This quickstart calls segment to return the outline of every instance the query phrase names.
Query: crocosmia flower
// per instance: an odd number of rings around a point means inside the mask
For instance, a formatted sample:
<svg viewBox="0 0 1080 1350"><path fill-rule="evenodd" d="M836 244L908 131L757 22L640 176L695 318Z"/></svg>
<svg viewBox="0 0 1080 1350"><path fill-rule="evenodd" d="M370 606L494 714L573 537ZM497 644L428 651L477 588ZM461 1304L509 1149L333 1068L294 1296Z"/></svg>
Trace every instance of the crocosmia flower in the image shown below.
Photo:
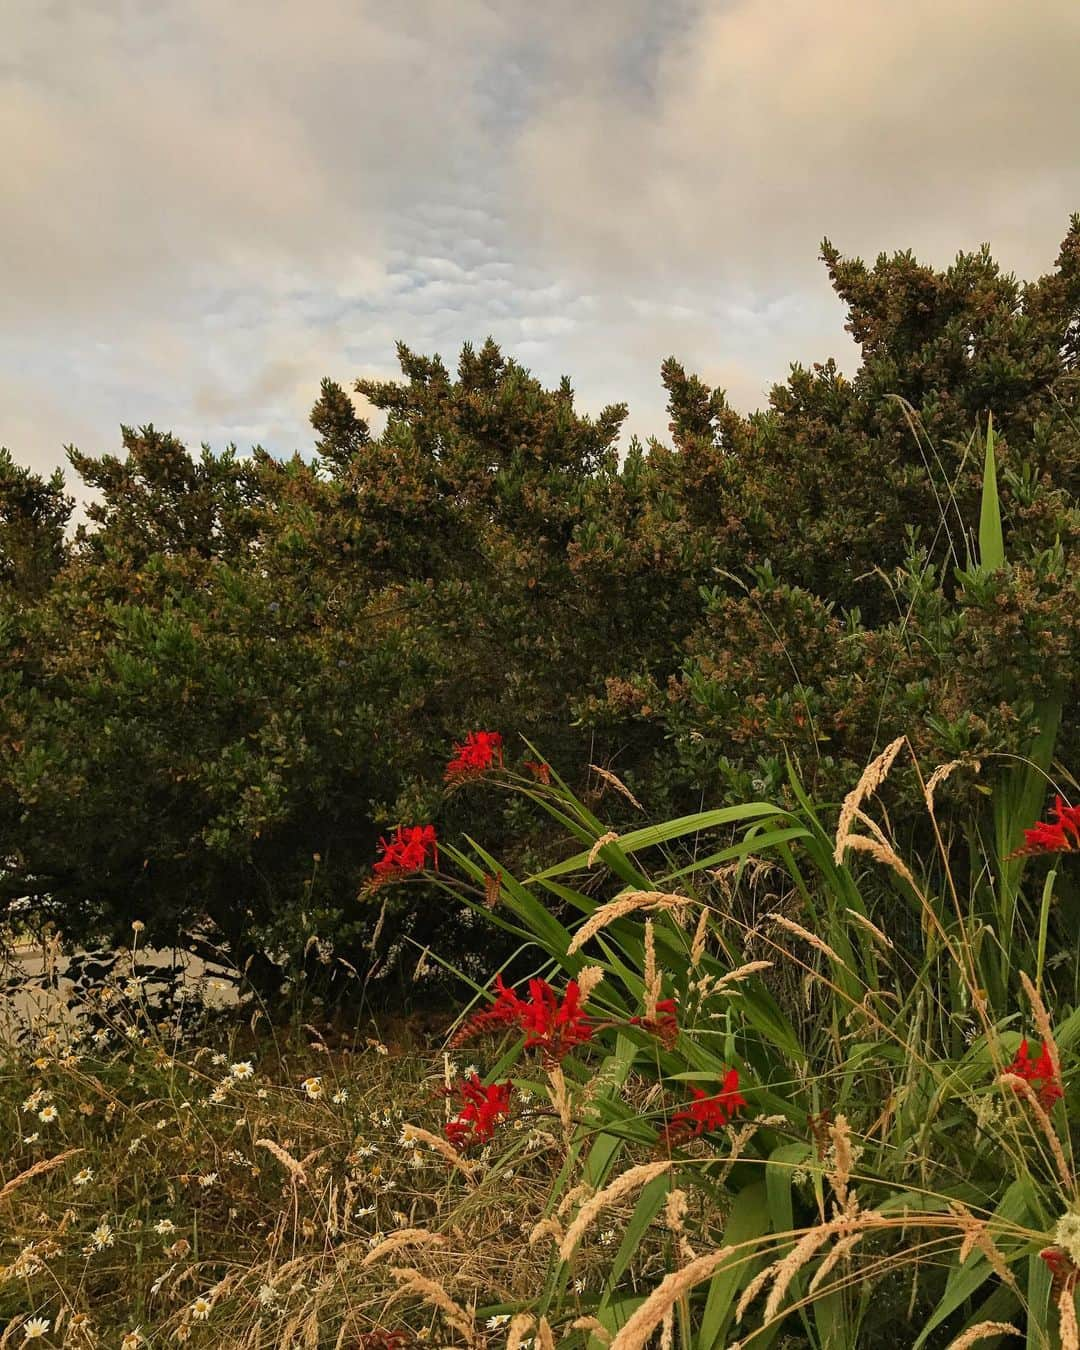
<svg viewBox="0 0 1080 1350"><path fill-rule="evenodd" d="M429 849L433 856L435 867L439 866L436 834L433 825L420 826L400 826L391 840L380 839L379 846L383 855L373 866L373 886L420 872L426 867Z"/></svg>
<svg viewBox="0 0 1080 1350"><path fill-rule="evenodd" d="M471 1077L457 1086L463 1102L461 1110L445 1126L446 1136L456 1149L463 1150L474 1143L487 1141L492 1138L496 1123L508 1115L510 1103L511 1083L483 1085L474 1072Z"/></svg>
<svg viewBox="0 0 1080 1350"><path fill-rule="evenodd" d="M561 1000L546 980L536 978L529 981L529 997L525 1000L505 984L500 975L496 977L497 996L494 1005L470 1018L453 1043L458 1046L477 1033L489 1029L516 1025L526 1032L526 1048L539 1048L549 1058L560 1059L571 1049L590 1040L593 1033L593 1024L581 1007L579 986L576 981L569 981Z"/></svg>
<svg viewBox="0 0 1080 1350"><path fill-rule="evenodd" d="M739 1081L738 1071L732 1067L725 1075L721 1089L718 1093L711 1095L696 1087L690 1087L694 1100L673 1115L664 1132L667 1143L678 1143L691 1137L696 1137L726 1126L737 1111L748 1104L738 1091Z"/></svg>
<svg viewBox="0 0 1080 1350"><path fill-rule="evenodd" d="M1068 806L1063 803L1061 797L1057 795L1052 813L1053 820L1049 823L1039 821L1031 828L1025 829L1025 845L1009 856L1014 857L1073 852L1080 851L1080 806Z"/></svg>
<svg viewBox="0 0 1080 1350"><path fill-rule="evenodd" d="M657 1036L667 1048L673 1047L678 1037L678 1026L676 1006L674 999L669 998L657 1001L654 1017L636 1016L630 1019L630 1024L639 1026Z"/></svg>
<svg viewBox="0 0 1080 1350"><path fill-rule="evenodd" d="M454 746L454 756L445 769L445 780L450 783L459 783L481 776L494 766L501 767L503 762L502 737L499 732L478 731L469 732L464 743Z"/></svg>
<svg viewBox="0 0 1080 1350"><path fill-rule="evenodd" d="M1028 1041L1024 1039L1021 1043L1017 1056L1004 1072L1019 1077L1030 1083L1035 1090L1040 1104L1047 1110L1059 1099L1064 1096L1045 1042L1043 1042L1039 1057L1033 1062L1030 1057Z"/></svg>

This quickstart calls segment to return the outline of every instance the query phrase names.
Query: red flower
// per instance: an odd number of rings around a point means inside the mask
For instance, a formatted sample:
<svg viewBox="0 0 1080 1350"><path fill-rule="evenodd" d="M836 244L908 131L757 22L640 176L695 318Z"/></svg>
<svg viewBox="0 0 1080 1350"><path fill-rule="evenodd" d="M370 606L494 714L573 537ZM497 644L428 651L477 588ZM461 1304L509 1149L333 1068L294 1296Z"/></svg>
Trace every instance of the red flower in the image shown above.
<svg viewBox="0 0 1080 1350"><path fill-rule="evenodd" d="M458 1088L463 1104L458 1114L445 1125L446 1136L456 1149L463 1150L473 1143L486 1141L492 1138L496 1123L509 1113L511 1083L483 1085L475 1072L470 1078L462 1082Z"/></svg>
<svg viewBox="0 0 1080 1350"><path fill-rule="evenodd" d="M1040 1057L1032 1063L1030 1058L1028 1042L1026 1038L1021 1042L1018 1053L1013 1062L1004 1070L1008 1074L1017 1076L1028 1082L1036 1089L1039 1102L1048 1111L1057 1100L1063 1096L1063 1092L1054 1070L1053 1064L1045 1042L1042 1043Z"/></svg>
<svg viewBox="0 0 1080 1350"><path fill-rule="evenodd" d="M1011 854L1012 858L1042 854L1080 851L1080 807L1064 805L1060 796L1056 796L1052 814L1055 818L1053 823L1037 822L1034 827L1025 830L1025 845Z"/></svg>
<svg viewBox="0 0 1080 1350"><path fill-rule="evenodd" d="M655 1016L651 1018L643 1017L634 1017L630 1019L630 1024L640 1026L658 1037L666 1048L673 1048L678 1035L678 1026L675 1000L670 998L657 1001Z"/></svg>
<svg viewBox="0 0 1080 1350"><path fill-rule="evenodd" d="M537 1046L547 1055L560 1059L572 1048L591 1040L593 1027L580 1005L580 990L576 981L569 981L562 1002L547 981L535 977L529 983L529 999L523 999L512 989L507 987L499 974L496 978L497 999L492 1006L471 1018L454 1039L454 1046L462 1044L474 1034L490 1028L517 1025L526 1032L526 1048Z"/></svg>
<svg viewBox="0 0 1080 1350"><path fill-rule="evenodd" d="M526 760L523 767L527 768L536 780L544 784L550 784L551 778L551 770L548 764L541 762Z"/></svg>
<svg viewBox="0 0 1080 1350"><path fill-rule="evenodd" d="M677 1143L691 1137L695 1137L726 1126L736 1111L748 1104L738 1091L739 1079L738 1071L733 1068L726 1072L720 1092L710 1097L702 1088L690 1087L694 1098L686 1108L676 1112L663 1132L668 1143Z"/></svg>
<svg viewBox="0 0 1080 1350"><path fill-rule="evenodd" d="M447 782L458 783L482 776L496 762L500 768L503 764L502 737L498 732L479 731L467 733L465 742L454 746L454 757L447 766L444 775Z"/></svg>
<svg viewBox="0 0 1080 1350"><path fill-rule="evenodd" d="M1055 1299L1066 1289L1075 1288L1080 1271L1065 1251L1057 1247L1049 1247L1040 1251L1039 1255L1052 1274L1052 1289Z"/></svg>
<svg viewBox="0 0 1080 1350"><path fill-rule="evenodd" d="M379 846L384 855L373 865L373 888L386 882L422 871L427 865L428 849L432 851L436 869L438 865L438 852L436 835L433 825L404 827L400 826L391 840L380 839Z"/></svg>

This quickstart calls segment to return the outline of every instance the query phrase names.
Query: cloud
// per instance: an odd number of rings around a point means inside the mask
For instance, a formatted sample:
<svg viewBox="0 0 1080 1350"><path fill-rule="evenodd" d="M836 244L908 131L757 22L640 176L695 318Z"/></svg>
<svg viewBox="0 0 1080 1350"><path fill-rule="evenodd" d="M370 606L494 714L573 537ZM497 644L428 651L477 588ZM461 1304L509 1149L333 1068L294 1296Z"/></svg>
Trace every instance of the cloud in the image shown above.
<svg viewBox="0 0 1080 1350"><path fill-rule="evenodd" d="M519 223L548 257L557 255L593 283L599 272L661 282L684 279L696 268L702 284L768 294L803 283L824 234L854 253L914 246L939 263L990 238L1011 267L1045 268L1080 196L1080 162L1074 152L1080 107L1075 55L1080 43L1080 9L1070 0L1042 0L1023 6L1008 0L906 0L736 0L703 7L696 22L665 47L647 103L589 83L547 103L522 134L517 151ZM605 59L615 62L620 38L614 29Z"/></svg>
<svg viewBox="0 0 1080 1350"><path fill-rule="evenodd" d="M1080 193L1074 138L1080 103L1075 67L1080 11L1071 0L956 0L954 4L884 0L621 0L583 7L574 0L416 0L404 7L373 0L80 0L42 0L7 14L0 80L5 196L0 232L6 279L0 309L0 439L24 462L51 469L67 441L93 451L116 448L120 421L168 426L191 444L260 443L283 455L313 443L306 417L321 377L392 376L396 338L454 363L461 341L494 338L550 384L569 373L586 410L627 399L632 432L666 432L659 362L672 352L749 410L794 360L855 357L816 251L822 235L862 255L909 246L936 264L987 239L1005 264L1029 276L1048 269Z"/></svg>

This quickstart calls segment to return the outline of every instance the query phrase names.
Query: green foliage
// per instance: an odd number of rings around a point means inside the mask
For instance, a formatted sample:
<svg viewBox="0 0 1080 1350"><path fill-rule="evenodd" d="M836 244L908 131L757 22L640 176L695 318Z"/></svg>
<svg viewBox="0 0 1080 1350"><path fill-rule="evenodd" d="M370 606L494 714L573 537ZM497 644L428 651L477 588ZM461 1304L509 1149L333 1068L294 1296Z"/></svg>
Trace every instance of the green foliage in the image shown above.
<svg viewBox="0 0 1080 1350"><path fill-rule="evenodd" d="M1076 1092L1070 1081L1078 1043L1076 951L1064 943L1051 1007L1066 1097L1043 1107L1024 1098L1007 1077L1023 1031L1038 1044L1052 1015L1016 977L1040 966L1039 939L1018 933L1008 952L1013 979L1000 979L1002 955L971 896L958 892L949 824L919 794L940 842L935 868L912 867L899 856L866 786L854 802L864 814L847 818L856 838L827 830L821 813L793 776L794 812L760 802L675 820L609 838L601 821L560 783L534 793L537 804L594 840L594 847L519 883L486 850L448 851L470 881L498 870L503 879L494 919L528 936L556 990L591 966L590 1008L606 1042L630 1050L621 1074L653 1083L645 1110L592 1094L589 1073L565 1057L558 1069L571 1094L567 1146L571 1159L609 1139L593 1187L624 1175L643 1142L672 1165L642 1189L600 1299L585 1310L617 1334L644 1299L621 1297L621 1280L672 1191L680 1194L693 1261L719 1260L686 1286L674 1343L688 1350L731 1344L767 1344L778 1334L819 1350L947 1343L985 1320L1026 1327L1029 1345L1057 1345L1059 1310L1039 1251L1061 1245L1058 1222L1080 1203L1074 1165ZM692 1086L715 1094L733 1066L748 1102L744 1120L681 1143L664 1130ZM567 1295L575 1263L565 1241L553 1257L548 1291L528 1308L560 1327L582 1306ZM631 1021L648 1001L649 969L659 972L651 997L675 1000L679 1036L665 1041ZM579 1172L568 1165L556 1183L550 1207L572 1217ZM610 900L583 885L592 854L611 876ZM668 1279L693 1262L680 1241L667 1258ZM685 902L669 906L674 876ZM510 1071L504 1056L492 1076Z"/></svg>
<svg viewBox="0 0 1080 1350"><path fill-rule="evenodd" d="M64 555L64 533L73 509L73 500L63 494L63 474L58 470L48 480L16 465L9 451L0 446L0 591L9 601L34 600L47 588L62 564Z"/></svg>

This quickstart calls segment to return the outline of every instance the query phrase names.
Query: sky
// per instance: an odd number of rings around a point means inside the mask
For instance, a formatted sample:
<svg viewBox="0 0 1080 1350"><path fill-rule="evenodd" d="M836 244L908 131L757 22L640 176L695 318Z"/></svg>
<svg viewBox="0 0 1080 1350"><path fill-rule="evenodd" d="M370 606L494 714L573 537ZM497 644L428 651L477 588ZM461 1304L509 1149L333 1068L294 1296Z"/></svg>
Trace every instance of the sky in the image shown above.
<svg viewBox="0 0 1080 1350"><path fill-rule="evenodd" d="M834 357L850 372L857 356L817 253L825 235L848 256L908 249L937 266L987 241L1003 267L1028 279L1050 270L1080 194L1080 4L1072 0L396 0L0 0L0 163L5 167L0 232L0 444L38 471L61 465L69 442L94 455L119 450L121 423L170 429L189 444L309 452L314 438L307 419L321 380L394 375L396 340L453 364L462 342L490 336L549 385L568 373L583 411L626 400L629 433L667 435L659 363L671 353L749 412L791 365Z"/></svg>

